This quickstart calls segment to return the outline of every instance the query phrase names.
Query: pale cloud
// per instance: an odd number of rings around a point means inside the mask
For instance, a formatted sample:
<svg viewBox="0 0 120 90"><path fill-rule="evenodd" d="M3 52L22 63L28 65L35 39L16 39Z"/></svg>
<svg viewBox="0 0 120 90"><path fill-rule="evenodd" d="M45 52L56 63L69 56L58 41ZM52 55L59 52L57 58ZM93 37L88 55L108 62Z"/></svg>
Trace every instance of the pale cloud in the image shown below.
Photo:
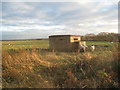
<svg viewBox="0 0 120 90"><path fill-rule="evenodd" d="M46 0L42 1L44 0L4 0L1 2L78 2L82 3L93 2L110 2L108 3L114 2L118 2L120 0L80 0L82 1L78 0L48 0L50 1Z"/></svg>
<svg viewBox="0 0 120 90"><path fill-rule="evenodd" d="M10 2L10 7L12 11L13 9L13 12L18 13L16 12L21 13L28 13L26 12L30 11L34 9L34 7L28 5L23 2L17 3L13 3L15 2L11 3Z"/></svg>
<svg viewBox="0 0 120 90"><path fill-rule="evenodd" d="M51 22L50 21L42 20L41 21L38 19L32 19L28 18L24 19L25 18L21 18L17 19L1 19L2 23L5 24L13 24L21 26L21 25L34 24L50 24Z"/></svg>
<svg viewBox="0 0 120 90"><path fill-rule="evenodd" d="M63 25L58 25L52 26L38 25L27 25L23 26L2 26L2 31L6 32L4 31L8 32L6 31L11 32L23 32L24 34L24 31L28 31L29 33L29 30L33 30L35 32L37 30L41 30L39 31L44 30L54 30L59 29L63 29L66 27Z"/></svg>
<svg viewBox="0 0 120 90"><path fill-rule="evenodd" d="M40 11L36 12L36 17L41 18L46 18L47 16L47 15Z"/></svg>
<svg viewBox="0 0 120 90"><path fill-rule="evenodd" d="M117 0L113 1L109 0L111 1L106 0L104 1L97 0L89 1L88 0L82 1L81 2L76 0L75 2L50 2L33 2L29 3L25 2L19 3L3 3L3 17L2 21L3 27L2 25L3 38L7 39L7 37L9 37L8 39L18 38L37 38L48 37L49 35L64 34L69 34L84 35L88 33L96 33L94 34L101 32L117 32L118 30L118 5ZM18 35L14 35L18 32L20 33ZM26 34L30 33L29 34L29 35Z"/></svg>

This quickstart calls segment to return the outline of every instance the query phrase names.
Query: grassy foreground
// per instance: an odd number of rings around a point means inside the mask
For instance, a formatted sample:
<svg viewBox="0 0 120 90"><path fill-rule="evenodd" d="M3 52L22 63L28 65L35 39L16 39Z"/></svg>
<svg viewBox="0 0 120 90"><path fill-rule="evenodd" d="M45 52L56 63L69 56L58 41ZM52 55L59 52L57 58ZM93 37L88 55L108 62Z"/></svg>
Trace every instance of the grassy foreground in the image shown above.
<svg viewBox="0 0 120 90"><path fill-rule="evenodd" d="M30 50L18 50L14 51L4 50L2 52L2 65L3 73L2 71L3 79L2 77L3 84L3 88L117 88L119 87L118 78L118 67L120 67L119 59L118 58L120 55L115 45L115 47L111 47L111 50L104 50L101 48L93 52L78 53L76 52L52 52L45 50L38 50L34 49Z"/></svg>

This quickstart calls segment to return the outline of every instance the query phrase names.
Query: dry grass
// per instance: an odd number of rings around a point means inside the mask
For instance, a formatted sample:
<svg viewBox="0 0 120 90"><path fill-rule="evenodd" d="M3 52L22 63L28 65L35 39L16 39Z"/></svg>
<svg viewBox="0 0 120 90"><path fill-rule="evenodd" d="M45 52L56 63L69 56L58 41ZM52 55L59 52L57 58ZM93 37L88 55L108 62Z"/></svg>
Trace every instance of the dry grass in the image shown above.
<svg viewBox="0 0 120 90"><path fill-rule="evenodd" d="M12 52L8 51L3 51L2 61L3 73L2 72L3 78L2 77L3 83L3 87L6 88L62 88L89 88L117 88L118 86L118 78L117 80L118 74L117 67L120 65L116 62L118 62L118 58L113 58L113 54L114 56L119 54L115 51L103 51L80 53L75 53L73 52L69 53L61 52L57 52L41 51L39 52L34 49L30 51L24 50L16 51Z"/></svg>

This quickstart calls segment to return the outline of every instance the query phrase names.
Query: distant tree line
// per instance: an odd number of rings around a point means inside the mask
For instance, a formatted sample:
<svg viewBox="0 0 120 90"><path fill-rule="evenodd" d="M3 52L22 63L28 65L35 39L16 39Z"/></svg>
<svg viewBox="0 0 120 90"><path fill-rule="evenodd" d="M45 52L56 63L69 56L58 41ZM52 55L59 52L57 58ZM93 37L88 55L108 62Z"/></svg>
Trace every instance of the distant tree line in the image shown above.
<svg viewBox="0 0 120 90"><path fill-rule="evenodd" d="M111 41L109 42L119 41L120 43L120 34L116 33L112 33L102 32L96 35L94 34L87 34L84 36L82 36L82 40L87 41Z"/></svg>

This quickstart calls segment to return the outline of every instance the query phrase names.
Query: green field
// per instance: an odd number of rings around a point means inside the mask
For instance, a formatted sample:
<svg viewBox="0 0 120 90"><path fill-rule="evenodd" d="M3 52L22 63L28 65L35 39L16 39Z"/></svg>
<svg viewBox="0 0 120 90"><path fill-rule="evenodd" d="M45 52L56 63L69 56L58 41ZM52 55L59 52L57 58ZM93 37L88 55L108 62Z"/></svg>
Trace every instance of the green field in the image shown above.
<svg viewBox="0 0 120 90"><path fill-rule="evenodd" d="M20 40L18 41L2 41L2 48L3 50L16 49L20 49L33 48L49 48L49 40ZM106 45L110 46L114 43L102 41L87 41L87 45L89 46L90 45Z"/></svg>
<svg viewBox="0 0 120 90"><path fill-rule="evenodd" d="M33 48L48 48L49 46L49 41L47 40L22 40L24 41L20 40L22 41L2 41L2 48L3 50L14 49L20 49Z"/></svg>

